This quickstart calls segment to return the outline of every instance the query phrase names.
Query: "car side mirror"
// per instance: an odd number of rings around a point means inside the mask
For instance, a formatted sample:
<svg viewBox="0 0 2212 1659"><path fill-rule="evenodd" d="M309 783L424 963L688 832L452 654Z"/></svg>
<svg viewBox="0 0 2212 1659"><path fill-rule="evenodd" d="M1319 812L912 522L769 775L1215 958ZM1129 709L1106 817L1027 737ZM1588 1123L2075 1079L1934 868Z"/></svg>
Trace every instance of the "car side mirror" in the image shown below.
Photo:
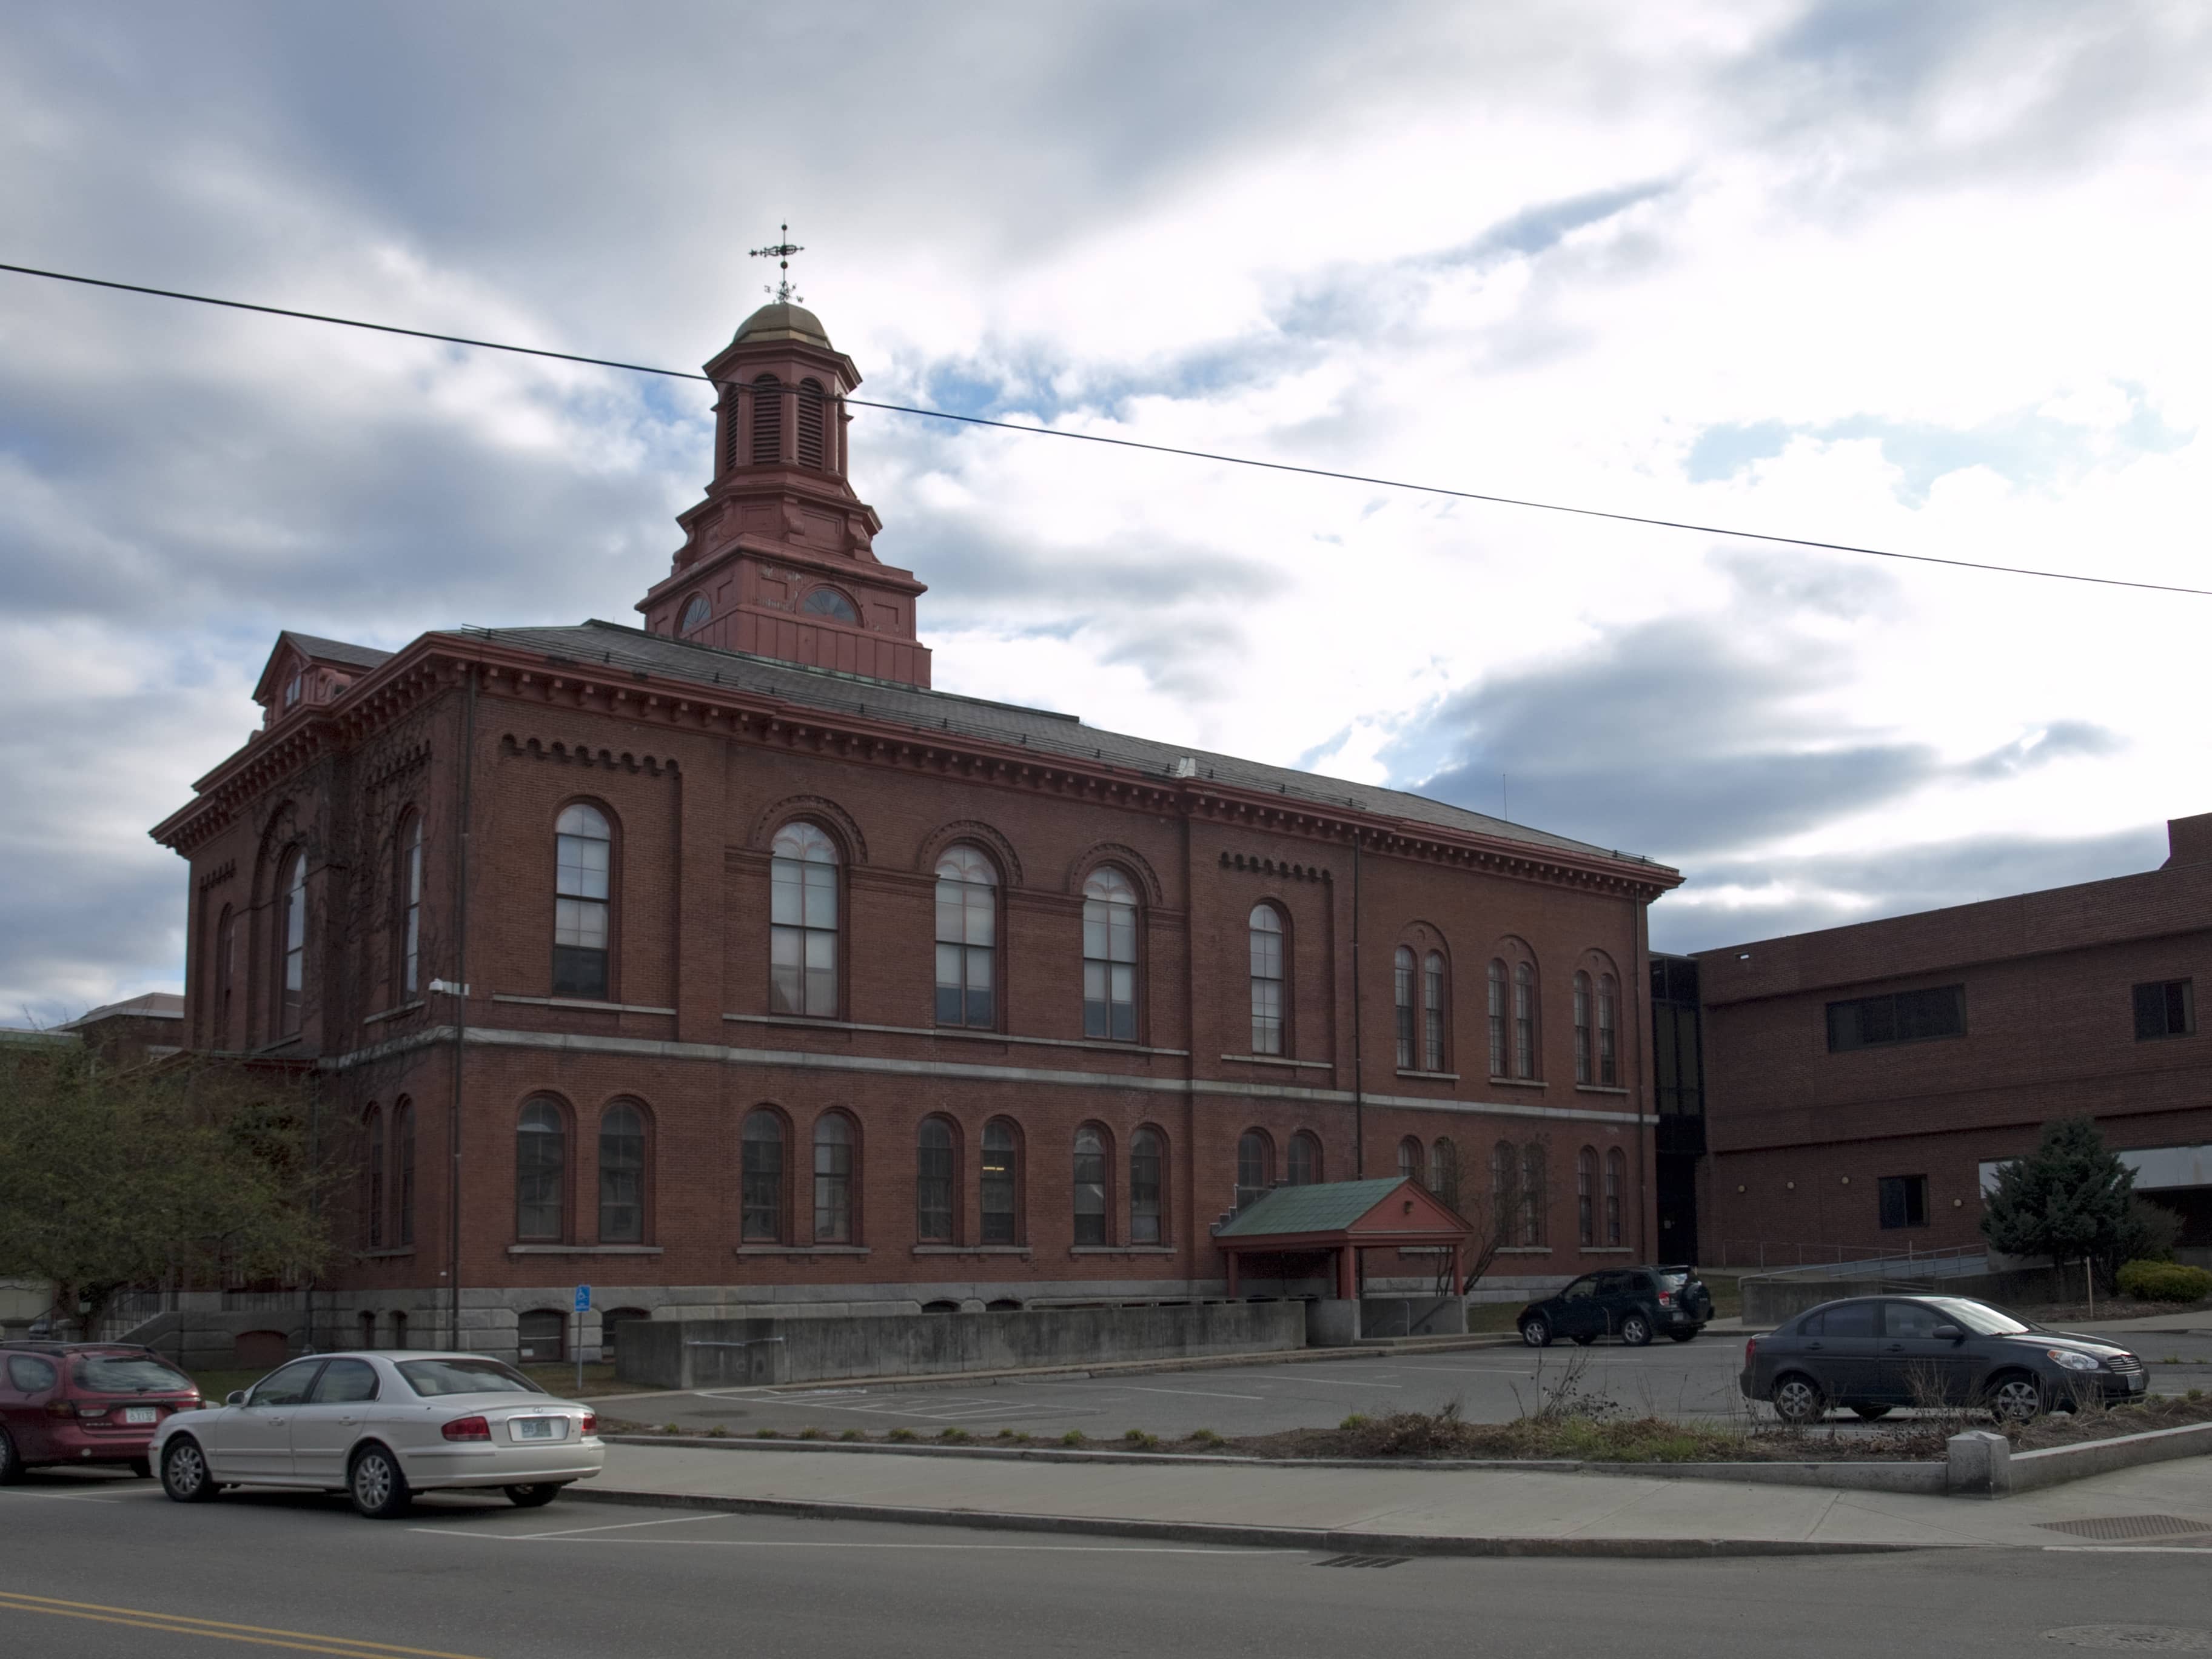
<svg viewBox="0 0 2212 1659"><path fill-rule="evenodd" d="M233 1390L226 1396L225 1404L228 1407L242 1407L246 1401L246 1393L242 1390Z"/></svg>
<svg viewBox="0 0 2212 1659"><path fill-rule="evenodd" d="M1946 1323L1935 1327L1930 1335L1936 1340L1945 1340L1955 1342L1963 1342L1965 1336L1964 1329L1955 1325Z"/></svg>

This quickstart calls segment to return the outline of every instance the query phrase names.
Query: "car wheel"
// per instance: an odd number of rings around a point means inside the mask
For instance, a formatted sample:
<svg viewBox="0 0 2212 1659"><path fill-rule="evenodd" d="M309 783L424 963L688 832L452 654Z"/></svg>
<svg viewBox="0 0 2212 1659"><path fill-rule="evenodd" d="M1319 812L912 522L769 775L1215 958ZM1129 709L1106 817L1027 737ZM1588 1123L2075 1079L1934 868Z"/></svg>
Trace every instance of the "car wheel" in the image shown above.
<svg viewBox="0 0 2212 1659"><path fill-rule="evenodd" d="M1879 1420L1888 1415L1893 1407L1886 1404L1864 1404L1853 1406L1850 1408L1862 1419L1869 1422Z"/></svg>
<svg viewBox="0 0 2212 1659"><path fill-rule="evenodd" d="M2016 1373L1998 1379L1988 1391L1987 1404L1994 1418L2000 1422L2026 1422L2042 1413L2045 1405L2042 1388L2032 1376Z"/></svg>
<svg viewBox="0 0 2212 1659"><path fill-rule="evenodd" d="M380 1519L396 1518L405 1514L411 1502L411 1493L396 1456L382 1445L372 1443L356 1455L349 1475L348 1491L356 1511L368 1518Z"/></svg>
<svg viewBox="0 0 2212 1659"><path fill-rule="evenodd" d="M1620 1327L1620 1334L1624 1344L1633 1346L1647 1346L1652 1340L1652 1329L1650 1321L1644 1314L1632 1312L1624 1318Z"/></svg>
<svg viewBox="0 0 2212 1659"><path fill-rule="evenodd" d="M1548 1346L1553 1339L1553 1333L1548 1322L1543 1316L1532 1315L1522 1320L1519 1327L1522 1338L1527 1346L1538 1348Z"/></svg>
<svg viewBox="0 0 2212 1659"><path fill-rule="evenodd" d="M1790 1374L1778 1380L1771 1400L1774 1408L1784 1422L1796 1427L1818 1422L1827 1411L1827 1401L1819 1386L1811 1378L1802 1374Z"/></svg>
<svg viewBox="0 0 2212 1659"><path fill-rule="evenodd" d="M23 1473L23 1464L12 1439L4 1428L0 1428L0 1485L9 1485L21 1481Z"/></svg>
<svg viewBox="0 0 2212 1659"><path fill-rule="evenodd" d="M1587 1346L1591 1345L1595 1340L1594 1336L1587 1334L1575 1335L1571 1340L1577 1346Z"/></svg>
<svg viewBox="0 0 2212 1659"><path fill-rule="evenodd" d="M162 1455L161 1471L162 1486L168 1498L181 1503L207 1502L216 1496L217 1489L199 1443L189 1435L181 1435L170 1441Z"/></svg>
<svg viewBox="0 0 2212 1659"><path fill-rule="evenodd" d="M1698 1333L1695 1328L1686 1330L1670 1330L1668 1334L1670 1339L1678 1343L1684 1343L1693 1340Z"/></svg>
<svg viewBox="0 0 2212 1659"><path fill-rule="evenodd" d="M504 1490L510 1501L518 1507L526 1508L541 1507L552 1502L558 1497L566 1482L548 1482L536 1484L507 1486Z"/></svg>

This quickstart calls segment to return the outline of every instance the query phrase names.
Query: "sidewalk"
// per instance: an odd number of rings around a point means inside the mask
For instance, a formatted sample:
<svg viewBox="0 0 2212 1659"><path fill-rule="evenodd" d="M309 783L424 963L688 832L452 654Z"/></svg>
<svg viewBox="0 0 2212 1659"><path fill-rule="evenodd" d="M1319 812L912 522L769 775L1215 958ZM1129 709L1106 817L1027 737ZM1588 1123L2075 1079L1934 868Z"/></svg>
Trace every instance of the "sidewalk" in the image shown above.
<svg viewBox="0 0 2212 1659"><path fill-rule="evenodd" d="M604 1476L571 1489L571 1498L853 1519L1158 1537L1329 1550L1406 1553L1671 1555L1844 1553L1925 1547L2094 1548L2094 1545L2039 1523L2149 1516L2200 1519L2212 1545L2212 1470L2202 1458L2147 1467L1999 1501L1636 1477L1538 1472L1085 1465L916 1456L612 1445Z"/></svg>

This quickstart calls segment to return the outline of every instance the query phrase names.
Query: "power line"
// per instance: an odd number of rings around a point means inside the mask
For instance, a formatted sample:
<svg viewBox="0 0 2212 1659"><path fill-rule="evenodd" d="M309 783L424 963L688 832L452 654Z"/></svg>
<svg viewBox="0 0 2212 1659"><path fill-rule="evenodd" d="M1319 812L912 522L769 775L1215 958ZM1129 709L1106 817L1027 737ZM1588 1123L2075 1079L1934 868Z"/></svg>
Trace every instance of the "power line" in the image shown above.
<svg viewBox="0 0 2212 1659"><path fill-rule="evenodd" d="M854 406L1030 435L1047 436L1439 496L1782 545L1980 571L2146 591L2212 597L2212 589L2007 565L1782 535L1528 499L1000 420L848 397L842 401ZM1 271L129 293L380 332L434 342L710 384L709 377L696 373L503 343L2 263Z"/></svg>

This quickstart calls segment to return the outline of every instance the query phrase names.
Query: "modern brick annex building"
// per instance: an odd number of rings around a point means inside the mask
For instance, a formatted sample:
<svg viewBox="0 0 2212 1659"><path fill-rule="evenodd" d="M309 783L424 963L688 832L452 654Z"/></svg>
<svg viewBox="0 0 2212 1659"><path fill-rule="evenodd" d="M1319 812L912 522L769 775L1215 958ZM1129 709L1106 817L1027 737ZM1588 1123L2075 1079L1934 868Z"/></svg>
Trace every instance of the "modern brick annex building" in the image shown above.
<svg viewBox="0 0 2212 1659"><path fill-rule="evenodd" d="M1221 1295L1224 1265L1209 1227L1270 1185L1413 1170L1506 1241L1490 1286L1503 1294L1650 1248L1645 907L1680 878L1662 866L1412 796L1120 735L1063 715L933 691L915 611L922 584L875 556L879 520L848 485L844 398L860 378L809 312L781 303L758 311L707 369L720 391L714 475L669 574L639 602L644 629L605 623L428 633L392 654L287 632L257 689L264 723L154 835L191 863L185 1028L197 1048L313 1059L356 1133L353 1255L323 1286L338 1320L380 1342L461 1339L494 1352L554 1352L574 1283L614 1315L799 1304L883 1310ZM1418 1258L1367 1264L1376 1276L1428 1274Z"/></svg>
<svg viewBox="0 0 2212 1659"><path fill-rule="evenodd" d="M2212 1041L2199 1024L2197 984L2212 979L2212 814L2171 821L2166 863L2139 874L1698 953L1703 1015L1706 1149L1697 1220L1705 1259L1741 1265L1763 1244L1771 1267L1839 1247L1854 1255L1981 1246L1982 1198L2000 1162L2032 1150L2047 1121L2087 1114L2136 1170L2138 1191L2181 1213L2191 1259L2212 1260Z"/></svg>

